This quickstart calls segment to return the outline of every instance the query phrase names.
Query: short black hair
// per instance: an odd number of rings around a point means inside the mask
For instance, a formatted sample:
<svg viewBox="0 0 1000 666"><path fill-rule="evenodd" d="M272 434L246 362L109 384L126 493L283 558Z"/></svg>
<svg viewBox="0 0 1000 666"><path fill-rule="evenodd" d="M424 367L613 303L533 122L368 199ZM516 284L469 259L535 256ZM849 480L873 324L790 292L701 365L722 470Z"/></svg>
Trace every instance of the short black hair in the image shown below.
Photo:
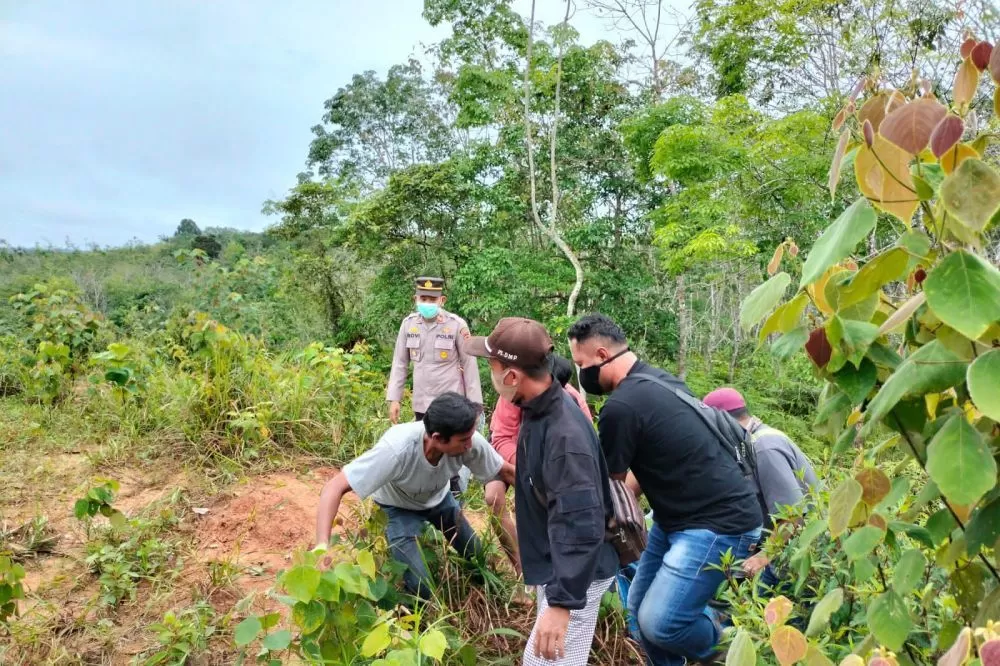
<svg viewBox="0 0 1000 666"><path fill-rule="evenodd" d="M746 407L736 409L732 410L728 410L728 412L733 418L738 420L744 417L748 416L749 412Z"/></svg>
<svg viewBox="0 0 1000 666"><path fill-rule="evenodd" d="M476 424L479 414L479 406L456 392L446 392L434 399L428 407L423 418L425 430L428 435L438 434L446 441L456 434L466 433L473 429Z"/></svg>
<svg viewBox="0 0 1000 666"><path fill-rule="evenodd" d="M609 317L599 313L592 313L582 317L570 327L567 334L570 339L582 342L597 337L604 338L616 344L628 344L625 334L619 325Z"/></svg>
<svg viewBox="0 0 1000 666"><path fill-rule="evenodd" d="M552 354L552 374L561 386L565 387L572 377L573 371L573 366L571 362L562 355Z"/></svg>

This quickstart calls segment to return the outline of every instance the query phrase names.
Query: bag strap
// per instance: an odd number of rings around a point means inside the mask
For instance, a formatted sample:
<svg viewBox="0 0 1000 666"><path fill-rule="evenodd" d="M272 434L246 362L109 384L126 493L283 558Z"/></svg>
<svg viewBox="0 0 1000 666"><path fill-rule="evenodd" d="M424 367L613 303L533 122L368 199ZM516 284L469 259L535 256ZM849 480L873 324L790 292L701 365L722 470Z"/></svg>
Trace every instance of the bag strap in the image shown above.
<svg viewBox="0 0 1000 666"><path fill-rule="evenodd" d="M682 402L693 410L706 425L722 446L736 461L741 470L748 466L756 479L756 466L746 460L737 447L732 444L722 433L714 419L710 415L710 411L716 411L687 393L676 388L659 378L645 373L630 374L626 379L633 377L637 379L650 381L664 388L679 398Z"/></svg>

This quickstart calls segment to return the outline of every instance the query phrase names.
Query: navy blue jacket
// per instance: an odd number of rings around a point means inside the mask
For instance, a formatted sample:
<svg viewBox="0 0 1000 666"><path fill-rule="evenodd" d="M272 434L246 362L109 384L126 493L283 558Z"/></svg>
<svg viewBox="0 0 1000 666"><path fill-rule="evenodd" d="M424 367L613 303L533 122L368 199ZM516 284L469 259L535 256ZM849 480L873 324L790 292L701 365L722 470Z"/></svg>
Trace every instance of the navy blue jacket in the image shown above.
<svg viewBox="0 0 1000 666"><path fill-rule="evenodd" d="M612 511L608 471L595 430L578 406L556 380L550 388L532 400L521 403L522 419L518 441L515 492L516 521L523 573L526 584L546 586L546 597L551 606L580 610L586 606L588 587L595 581L613 577L618 569L618 556L613 546L606 541L606 527Z"/></svg>

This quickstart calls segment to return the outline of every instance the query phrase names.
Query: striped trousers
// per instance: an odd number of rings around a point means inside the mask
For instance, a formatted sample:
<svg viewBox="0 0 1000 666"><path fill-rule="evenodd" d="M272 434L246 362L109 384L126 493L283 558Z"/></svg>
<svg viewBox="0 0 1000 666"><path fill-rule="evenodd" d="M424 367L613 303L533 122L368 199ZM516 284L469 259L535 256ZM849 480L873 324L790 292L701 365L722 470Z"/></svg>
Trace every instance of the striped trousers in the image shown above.
<svg viewBox="0 0 1000 666"><path fill-rule="evenodd" d="M570 611L570 619L564 641L565 654L559 660L549 660L535 655L536 630L533 630L525 648L522 662L523 666L585 666L588 662L602 597L612 584L614 577L591 583L587 593L587 603L584 609ZM537 598L537 611L536 623L549 607L545 594L545 586L536 586Z"/></svg>

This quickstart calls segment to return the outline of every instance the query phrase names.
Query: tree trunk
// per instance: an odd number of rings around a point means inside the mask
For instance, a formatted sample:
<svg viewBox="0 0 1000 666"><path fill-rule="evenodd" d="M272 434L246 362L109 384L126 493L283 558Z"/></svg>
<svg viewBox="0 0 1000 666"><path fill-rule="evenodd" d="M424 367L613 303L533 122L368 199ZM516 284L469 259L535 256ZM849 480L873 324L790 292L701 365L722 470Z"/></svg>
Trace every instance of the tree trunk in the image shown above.
<svg viewBox="0 0 1000 666"><path fill-rule="evenodd" d="M680 379L684 380L686 376L688 347L690 335L690 317L687 306L686 297L686 278L684 274L680 274L676 281L676 295L679 331L679 336L677 362L677 374Z"/></svg>
<svg viewBox="0 0 1000 666"><path fill-rule="evenodd" d="M561 79L564 48L560 44L557 62L557 75L554 105L554 114L550 132L550 164L552 205L548 223L542 222L537 203L537 185L534 160L530 104L530 74L532 63L534 20L535 16L535 0L532 3L526 57L527 61L524 78L525 139L528 161L531 209L534 222L539 229L557 246L574 268L575 282L567 303L567 316L572 317L575 312L576 302L582 289L584 278L583 266L575 253L561 236L557 228L559 197L556 156L557 130L560 110ZM573 0L567 0L564 25L568 23Z"/></svg>

